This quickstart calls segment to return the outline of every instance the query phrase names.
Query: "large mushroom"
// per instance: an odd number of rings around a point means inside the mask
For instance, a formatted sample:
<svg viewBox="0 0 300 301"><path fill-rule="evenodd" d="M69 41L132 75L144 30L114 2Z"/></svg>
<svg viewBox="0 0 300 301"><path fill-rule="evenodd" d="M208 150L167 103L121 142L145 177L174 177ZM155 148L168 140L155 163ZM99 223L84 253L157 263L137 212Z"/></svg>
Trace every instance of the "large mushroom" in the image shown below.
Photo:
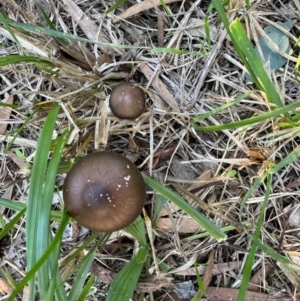
<svg viewBox="0 0 300 301"><path fill-rule="evenodd" d="M144 112L146 103L146 99L144 91L140 88L128 82L125 82L114 87L112 91L110 96L109 103L111 110L116 117L123 119L136 119Z"/></svg>
<svg viewBox="0 0 300 301"><path fill-rule="evenodd" d="M90 154L76 162L67 175L63 189L63 196L66 208L69 214L81 225L91 230L102 232L110 232L119 230L131 224L138 216L141 212L145 202L146 194L146 188L141 174L135 164L125 157L113 152L102 151Z"/></svg>

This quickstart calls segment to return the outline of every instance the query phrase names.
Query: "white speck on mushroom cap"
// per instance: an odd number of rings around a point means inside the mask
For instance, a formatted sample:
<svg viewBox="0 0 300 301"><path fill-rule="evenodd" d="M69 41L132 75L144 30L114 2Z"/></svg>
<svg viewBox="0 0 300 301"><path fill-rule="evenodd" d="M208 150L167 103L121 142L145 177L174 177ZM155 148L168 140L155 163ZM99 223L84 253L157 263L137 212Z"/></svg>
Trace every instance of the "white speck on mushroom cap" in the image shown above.
<svg viewBox="0 0 300 301"><path fill-rule="evenodd" d="M127 165L127 169L130 169L130 167L131 166Z"/></svg>
<svg viewBox="0 0 300 301"><path fill-rule="evenodd" d="M125 182L126 181L130 181L131 175L128 175L124 177Z"/></svg>

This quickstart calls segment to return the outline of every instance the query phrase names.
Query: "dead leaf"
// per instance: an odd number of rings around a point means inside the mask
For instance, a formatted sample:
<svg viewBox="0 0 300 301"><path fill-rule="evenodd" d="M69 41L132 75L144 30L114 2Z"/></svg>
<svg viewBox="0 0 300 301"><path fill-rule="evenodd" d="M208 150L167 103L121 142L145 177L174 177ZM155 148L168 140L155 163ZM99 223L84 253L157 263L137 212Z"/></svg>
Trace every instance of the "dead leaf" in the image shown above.
<svg viewBox="0 0 300 301"><path fill-rule="evenodd" d="M267 264L266 264L257 271L251 278L249 282L248 289L249 291L258 292L260 291L260 287L262 284L263 279L267 279L270 274L270 273L272 270L272 269L271 265Z"/></svg>
<svg viewBox="0 0 300 301"><path fill-rule="evenodd" d="M9 152L8 150L7 155L20 169L23 169L26 163L26 161L20 158L14 153L10 151Z"/></svg>
<svg viewBox="0 0 300 301"><path fill-rule="evenodd" d="M156 223L156 228L162 230L170 232L187 233L194 233L203 230L197 222L193 219L187 216L181 216L183 217L170 219L171 218L158 218L157 222Z"/></svg>
<svg viewBox="0 0 300 301"><path fill-rule="evenodd" d="M153 159L152 168L157 168L164 164L164 163L172 157L174 150L175 152L176 147L170 147L166 149L160 151L155 154L154 153ZM150 167L148 161L148 168Z"/></svg>
<svg viewBox="0 0 300 301"><path fill-rule="evenodd" d="M0 280L0 293L4 295L6 294L9 295L11 294L13 290L12 289L1 277Z"/></svg>
<svg viewBox="0 0 300 301"><path fill-rule="evenodd" d="M203 282L206 288L207 287L208 287L211 281L213 275L214 263L214 256L215 250L212 250L210 253L207 266L203 277Z"/></svg>
<svg viewBox="0 0 300 301"><path fill-rule="evenodd" d="M11 113L12 109L9 107L2 106L0 110L0 134L3 135L6 133L7 126L8 124L3 122L2 124L1 121L2 120L9 120L10 118ZM5 102L7 104L13 104L13 100L14 98L13 94L9 96Z"/></svg>
<svg viewBox="0 0 300 301"><path fill-rule="evenodd" d="M235 270L240 268L241 267L241 263L237 261L235 262L231 262L214 264L213 269L213 275L221 274L226 272ZM194 276L196 275L196 271L194 267L190 268L189 268L179 271L175 273L176 275L187 276ZM199 275L204 275L206 270L206 266L198 266L197 269Z"/></svg>
<svg viewBox="0 0 300 301"><path fill-rule="evenodd" d="M267 156L260 151L252 149L248 149L247 154L248 152L248 155L256 159L263 161L267 160Z"/></svg>
<svg viewBox="0 0 300 301"><path fill-rule="evenodd" d="M163 47L164 45L164 24L163 20L164 16L162 12L160 11L158 12L157 23L157 29L158 45L159 47Z"/></svg>
<svg viewBox="0 0 300 301"><path fill-rule="evenodd" d="M151 80L151 84L162 99L172 108L174 112L178 112L180 111L178 105L176 104L172 95L169 91L166 85L161 81L157 75L156 74L153 78L154 72L146 63L142 63L139 67L141 71L150 82Z"/></svg>
<svg viewBox="0 0 300 301"><path fill-rule="evenodd" d="M214 287L209 287L207 290L206 297L207 295L207 301L231 301L236 300L238 295L239 289L224 288L218 287L220 288ZM244 300L245 301L262 301L266 300L271 301L287 301L291 299L289 297L281 296L273 297L267 294L252 292L248 291Z"/></svg>
<svg viewBox="0 0 300 301"><path fill-rule="evenodd" d="M299 178L295 180L290 183L286 186L286 189L298 188L300 185L300 178Z"/></svg>

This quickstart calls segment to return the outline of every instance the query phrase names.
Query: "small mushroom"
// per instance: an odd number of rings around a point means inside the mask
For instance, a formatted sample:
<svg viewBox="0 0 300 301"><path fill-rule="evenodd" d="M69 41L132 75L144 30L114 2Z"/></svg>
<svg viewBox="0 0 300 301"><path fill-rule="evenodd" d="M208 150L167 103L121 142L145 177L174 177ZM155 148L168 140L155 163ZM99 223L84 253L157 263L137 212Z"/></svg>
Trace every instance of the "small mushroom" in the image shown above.
<svg viewBox="0 0 300 301"><path fill-rule="evenodd" d="M146 194L146 188L141 174L137 167L127 158L112 152L103 151L90 154L76 162L67 175L63 189L63 196L66 208L69 214L81 225L91 230L103 232L111 232L119 230L131 224L138 216L141 212L145 202Z"/></svg>
<svg viewBox="0 0 300 301"><path fill-rule="evenodd" d="M144 91L140 88L136 86L131 83L126 82L118 85L111 91L109 102L110 107L114 115L119 118L124 119L133 119L137 118L144 112L146 103L146 99Z"/></svg>

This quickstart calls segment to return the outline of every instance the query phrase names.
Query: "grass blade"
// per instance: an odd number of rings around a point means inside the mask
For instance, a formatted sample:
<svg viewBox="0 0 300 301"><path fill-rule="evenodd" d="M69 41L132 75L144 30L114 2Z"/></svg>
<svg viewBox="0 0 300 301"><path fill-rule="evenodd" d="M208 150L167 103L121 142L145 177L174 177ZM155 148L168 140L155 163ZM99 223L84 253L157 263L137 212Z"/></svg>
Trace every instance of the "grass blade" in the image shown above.
<svg viewBox="0 0 300 301"><path fill-rule="evenodd" d="M80 265L81 265L78 271L78 273L72 286L72 288L68 296L68 301L76 301L80 300L79 297L81 293L88 274L91 266L94 259L94 248L89 251L89 253L81 260Z"/></svg>
<svg viewBox="0 0 300 301"><path fill-rule="evenodd" d="M8 233L21 218L24 214L26 210L26 207L24 207L21 211L17 213L5 227L1 230L0 235L0 240Z"/></svg>
<svg viewBox="0 0 300 301"><path fill-rule="evenodd" d="M65 229L69 221L69 217L67 213L65 212L58 230L55 236L51 242L49 246L40 259L33 265L32 269L28 271L26 275L16 287L12 293L8 298L7 301L14 301L19 292L23 289L26 284L32 279L34 280L34 277L36 273L43 264L49 257L56 245L60 244Z"/></svg>
<svg viewBox="0 0 300 301"><path fill-rule="evenodd" d="M46 119L43 129L42 129L33 165L30 185L27 205L26 218L27 222L26 227L27 245L26 249L27 255L27 265L28 271L32 269L36 262L45 251L49 242L49 217L48 212L50 210L50 206L44 203L42 198L46 172L49 151L56 118L60 107L56 104L52 109ZM49 277L41 279L40 278L39 287L41 299L46 296L47 290L49 286ZM35 290L35 283L33 277L30 282L30 300L34 300Z"/></svg>
<svg viewBox="0 0 300 301"><path fill-rule="evenodd" d="M147 257L147 250L144 246L138 250L137 253L130 262L126 264L123 268L117 275L113 281L109 289L106 301L129 301L133 293L137 283L145 261Z"/></svg>
<svg viewBox="0 0 300 301"><path fill-rule="evenodd" d="M257 243L256 245L254 241L252 241L252 245L248 254L243 272L243 275L242 280L237 299L237 301L241 301L245 300L246 295L249 282L251 276L253 263L254 261L257 248ZM262 205L254 236L253 237L255 240L259 239L262 227L265 214L265 211L267 207L272 185L272 175L268 173L267 178L267 182L265 195L263 204Z"/></svg>
<svg viewBox="0 0 300 301"><path fill-rule="evenodd" d="M232 129L238 127L246 126L250 126L256 123L261 122L262 122L271 118L276 118L283 114L287 114L290 111L292 111L300 107L300 101L296 101L298 102L295 102L280 108L276 108L275 110L265 113L249 118L242 120L224 124L211 126L198 126L194 124L193 125L195 129L207 132L218 131L229 129Z"/></svg>
<svg viewBox="0 0 300 301"><path fill-rule="evenodd" d="M133 223L125 228L126 231L139 241L139 243L143 246L147 247L147 243L145 225L143 220L140 215Z"/></svg>
<svg viewBox="0 0 300 301"><path fill-rule="evenodd" d="M226 240L226 234L220 230L217 226L210 221L203 215L199 211L194 208L180 196L168 188L156 181L146 175L143 174L143 176L145 183L160 193L178 206L186 213L190 216L204 228L213 237L218 241Z"/></svg>
<svg viewBox="0 0 300 301"><path fill-rule="evenodd" d="M212 2L219 15L236 50L240 58L246 67L249 73L260 91L264 92L267 97L268 101L269 101L275 104L279 107L283 107L284 105L275 87L271 81L263 66L262 62L255 51L253 46L240 22L238 19L234 20L231 25L228 20L222 4L220 0L212 0ZM289 116L287 113L286 115L288 118Z"/></svg>

